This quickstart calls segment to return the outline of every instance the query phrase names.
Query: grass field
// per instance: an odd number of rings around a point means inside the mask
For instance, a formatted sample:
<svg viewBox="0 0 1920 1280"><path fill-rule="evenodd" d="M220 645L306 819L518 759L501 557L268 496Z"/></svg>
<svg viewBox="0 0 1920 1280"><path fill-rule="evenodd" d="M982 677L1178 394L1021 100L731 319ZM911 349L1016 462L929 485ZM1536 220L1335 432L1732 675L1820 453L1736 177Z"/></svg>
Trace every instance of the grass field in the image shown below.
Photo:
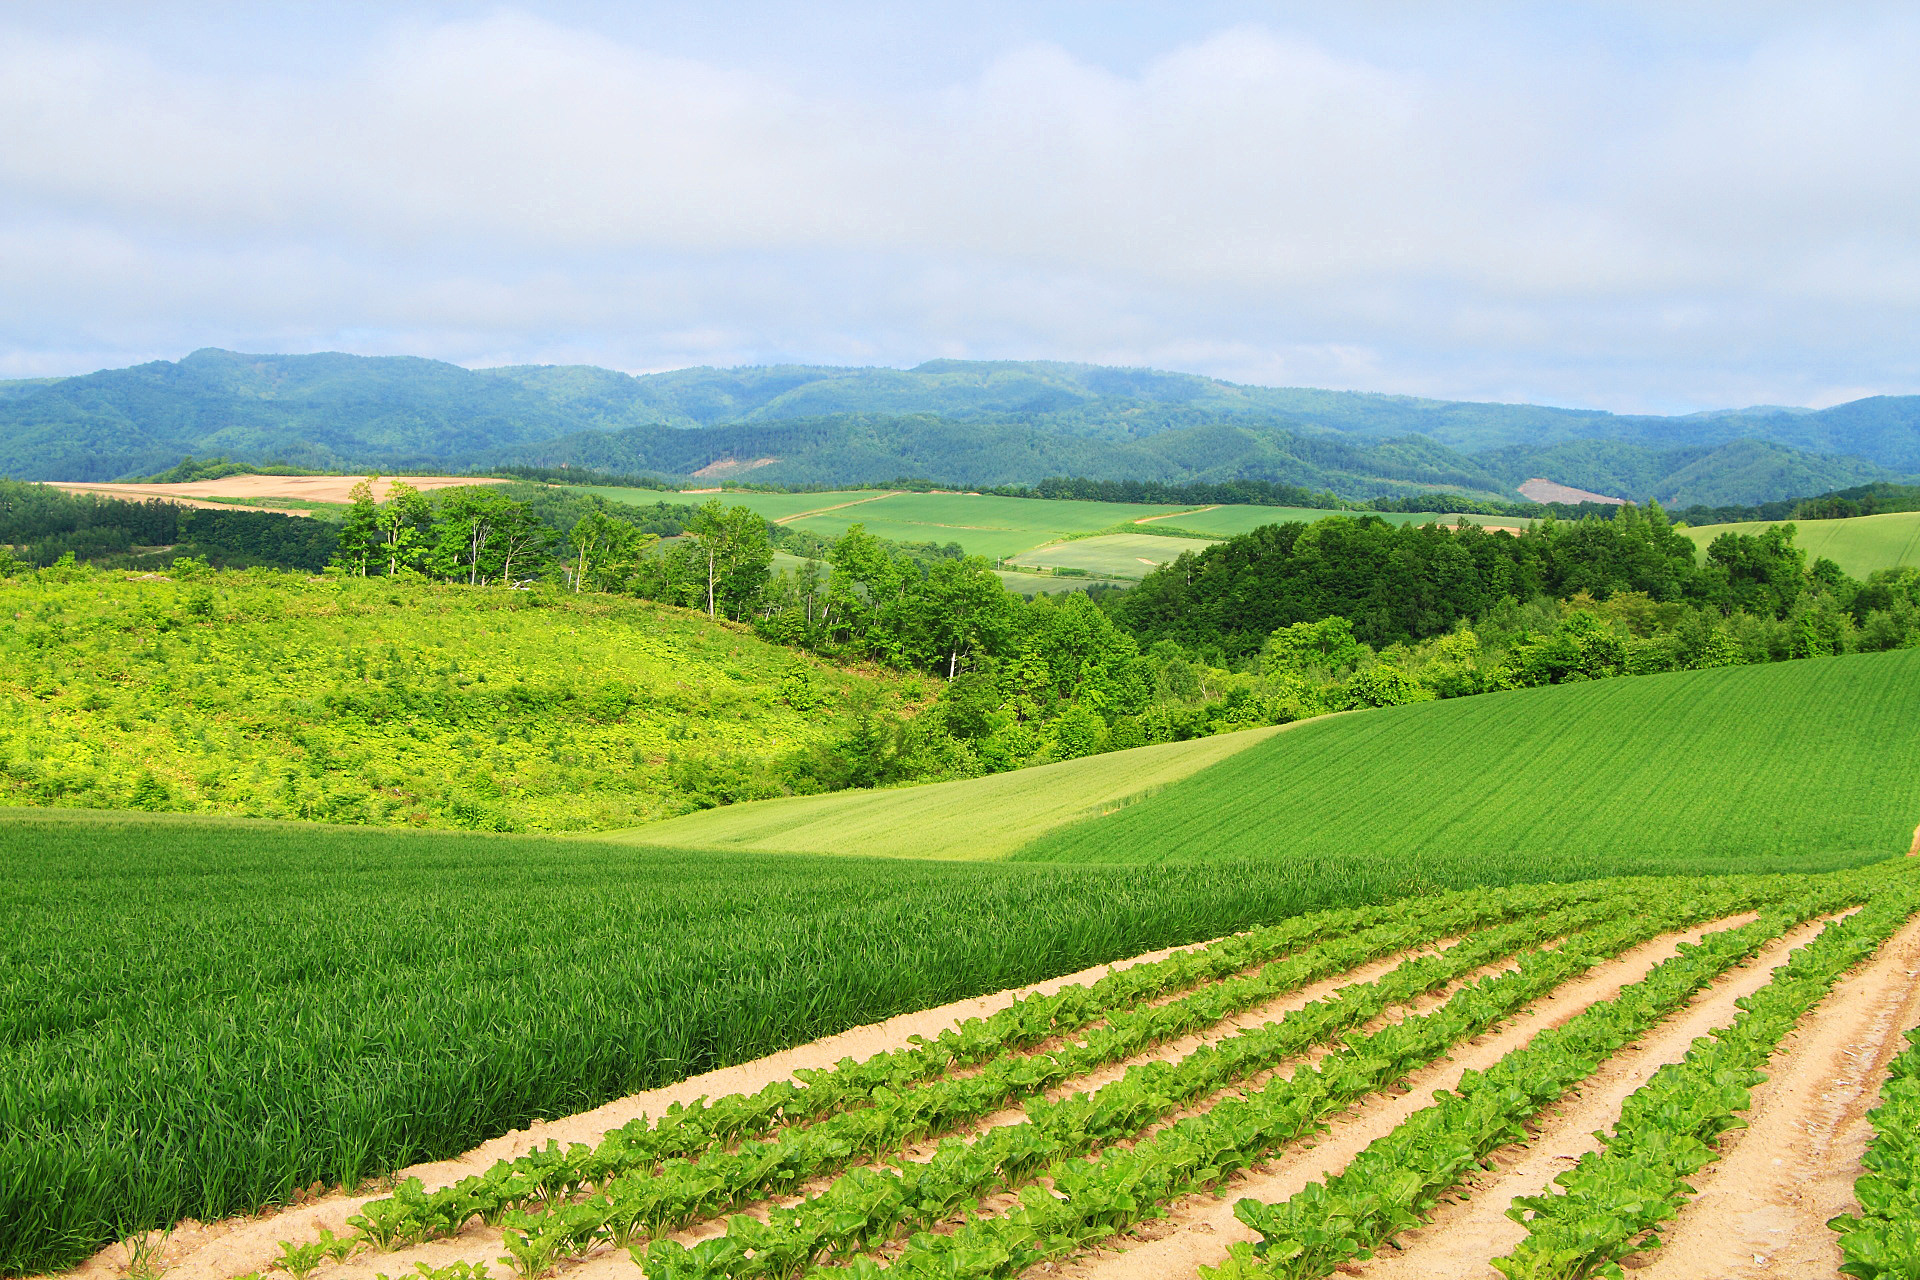
<svg viewBox="0 0 1920 1280"><path fill-rule="evenodd" d="M698 503L714 496L729 504L746 506L771 519L832 539L857 522L874 535L905 542L959 543L968 553L1025 564L1082 568L1134 579L1147 569L1139 557L1172 559L1171 540L1152 535L1155 522L1222 538L1268 524L1292 521L1311 522L1336 513L1316 509L1238 505L1193 507L997 497L990 495L904 493L874 490L803 494L778 494L743 491L677 495L634 489L579 487L615 501L648 504L659 501ZM1127 525L1130 531L1141 520L1137 555L1116 551L1080 551L1070 542L1060 547L1050 545ZM1431 514L1383 513L1381 518L1395 524L1422 524L1442 517ZM1523 525L1528 521L1470 515L1472 522ZM1044 548L1046 555L1038 560L1022 554ZM1188 546L1205 545L1197 539L1181 539Z"/></svg>
<svg viewBox="0 0 1920 1280"><path fill-rule="evenodd" d="M1920 811L1920 650L1567 684L1373 711L1309 724L1255 746L1117 813L1052 831L1015 855L1033 860L1143 862L1182 858L1328 860L1446 850L1496 868L1603 858L1680 869L1741 860L1887 856L1908 850Z"/></svg>
<svg viewBox="0 0 1920 1280"><path fill-rule="evenodd" d="M1285 864L1124 868L797 858L641 849L606 842L456 833L373 831L237 820L15 811L0 815L0 1135L0 1275L62 1267L128 1231L249 1211L317 1181L349 1185L414 1161L455 1153L501 1131L879 1018L1325 907L1385 900L1423 883L1480 883L1481 871L1452 855L1374 860L1336 871Z"/></svg>
<svg viewBox="0 0 1920 1280"><path fill-rule="evenodd" d="M592 837L637 845L749 851L975 860L1005 857L1049 829L1134 798L1192 774L1272 736L1278 729L1262 728L1184 742L1167 743L961 781L915 787L799 796L708 810L664 822Z"/></svg>
<svg viewBox="0 0 1920 1280"><path fill-rule="evenodd" d="M1817 556L1831 559L1850 575L1862 579L1874 570L1904 566L1920 566L1920 512L1903 512L1840 519L1795 521L1795 545L1806 551L1810 561ZM1769 527L1769 522L1747 522L1689 528L1685 531L1704 555L1706 547L1722 532L1757 534Z"/></svg>
<svg viewBox="0 0 1920 1280"><path fill-rule="evenodd" d="M1198 551L1212 544L1209 540L1136 533L1098 535L1044 546L1011 558L1010 563L1039 567L1077 569L1117 578L1138 579L1157 566L1171 561L1183 552Z"/></svg>
<svg viewBox="0 0 1920 1280"><path fill-rule="evenodd" d="M372 824L552 831L616 827L691 810L705 776L757 778L789 753L841 733L841 700L857 688L902 707L910 681L845 670L672 608L612 596L434 586L383 579L309 580L303 575L256 571L196 581L147 581L121 572L0 584L0 805L144 808Z"/></svg>

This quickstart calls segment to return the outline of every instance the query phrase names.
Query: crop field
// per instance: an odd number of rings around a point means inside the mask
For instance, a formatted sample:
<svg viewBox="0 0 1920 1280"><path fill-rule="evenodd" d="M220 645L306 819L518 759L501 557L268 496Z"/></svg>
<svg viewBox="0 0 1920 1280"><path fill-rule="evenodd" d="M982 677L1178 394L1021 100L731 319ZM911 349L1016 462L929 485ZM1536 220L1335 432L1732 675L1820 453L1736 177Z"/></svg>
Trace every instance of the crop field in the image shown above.
<svg viewBox="0 0 1920 1280"><path fill-rule="evenodd" d="M1920 512L1902 512L1839 519L1795 521L1795 545L1805 550L1810 560L1817 557L1829 558L1849 575L1862 579L1874 570L1906 566L1920 566ZM1685 529L1703 554L1713 539L1723 532L1756 534L1771 526L1766 522L1745 522Z"/></svg>
<svg viewBox="0 0 1920 1280"><path fill-rule="evenodd" d="M1302 864L1112 868L808 858L630 848L610 843L479 834L377 831L195 817L0 813L0 1144L0 1275L62 1268L129 1231L283 1204L314 1183L348 1187L419 1160L445 1158L501 1133L887 1017L1321 909L1384 902L1417 889L1487 882L1468 864L1397 859L1333 869Z"/></svg>
<svg viewBox="0 0 1920 1280"><path fill-rule="evenodd" d="M1044 546L1011 558L1011 563L1038 567L1076 569L1109 576L1138 579L1154 568L1175 559L1183 552L1199 550L1211 544L1210 540L1130 533L1100 535Z"/></svg>
<svg viewBox="0 0 1920 1280"><path fill-rule="evenodd" d="M1906 1058L1868 1117L1916 1007L1908 973L1920 964L1920 865L1902 858L1828 875L1613 880L1493 887L1298 914L1199 947L935 1010L624 1099L555 1125L509 1133L454 1160L402 1170L387 1184L322 1194L286 1211L176 1238L152 1260L179 1280L216 1280L278 1268L298 1280L571 1276L698 1280L989 1280L1060 1273L1097 1280L1299 1280L1330 1275L1576 1277L1623 1259L1660 1277L1740 1276L1757 1256L1791 1276L1832 1275L1844 1257L1876 1259L1869 1276L1910 1275L1920 1256L1899 1196L1910 1193L1915 1131ZM506 1096L527 1057L596 1053L618 1076L632 1035L690 1035L693 1024L648 1022L621 949L652 924L670 973L758 945L799 960L820 904L846 887L775 877L782 907L692 953L687 931L726 926L741 866L722 862L698 891L631 925L594 899L590 935L552 934L542 982L592 966L607 985L516 1002L515 1035L482 1024L447 1041L433 1081L406 1080L367 1102L343 1088L322 1099L346 1114L283 1145L295 1151L395 1117L441 1116L479 1093ZM892 863L844 923L845 952L886 941L875 917L931 912L941 924L871 966L874 1013L987 977L996 918L981 892L1082 891L1098 881L968 879L1016 869ZM184 1160L106 1132L85 1168L206 1192L213 1170L279 1190L378 1164L363 1154L287 1169L282 1145L257 1139L253 1115L211 1130L184 1101L180 1119L201 1142ZM436 898L441 918L398 988L359 991L348 1021L384 1022L424 1050L445 1023L476 1012L486 993L461 980L497 964L498 919L453 958L443 938L456 913ZM20 1185L47 1174L50 1157L6 1165L8 1266L64 1262L103 1227L56 1198L71 1248L49 1248L51 1224L18 1216ZM857 960L822 981L796 964L780 976L824 1027L856 1017ZM767 1030L751 1018L692 1066L723 1060ZM973 957L963 976L932 977L942 947ZM749 969L721 966L719 1005L747 986ZM236 970L182 967L181 982L216 987ZM221 1144L257 1143L254 1159L213 1160ZM509 1034L498 1084L484 1051ZM1034 968L1065 970L1078 958L1066 947ZM244 919L232 948L275 924ZM1794 1141L1827 1117L1832 1141ZM300 973L299 935L279 971ZM1870 1175L1850 1154L1873 1139ZM82 1113L90 1096L75 1087L65 1114ZM1043 909L1036 940L1067 913ZM273 1069L304 1060L281 1047Z"/></svg>
<svg viewBox="0 0 1920 1280"><path fill-rule="evenodd" d="M1003 858L1050 829L1127 802L1202 770L1281 731L1269 727L1086 757L972 779L902 788L846 791L727 806L593 837L637 845L697 849L972 860Z"/></svg>
<svg viewBox="0 0 1920 1280"><path fill-rule="evenodd" d="M1577 683L1385 709L1300 725L1110 815L1053 830L1015 856L1046 861L1148 862L1166 859L1345 858L1442 849L1495 865L1550 858L1644 859L1647 868L1699 866L1714 858L1884 856L1909 850L1920 808L1920 651L1904 651Z"/></svg>

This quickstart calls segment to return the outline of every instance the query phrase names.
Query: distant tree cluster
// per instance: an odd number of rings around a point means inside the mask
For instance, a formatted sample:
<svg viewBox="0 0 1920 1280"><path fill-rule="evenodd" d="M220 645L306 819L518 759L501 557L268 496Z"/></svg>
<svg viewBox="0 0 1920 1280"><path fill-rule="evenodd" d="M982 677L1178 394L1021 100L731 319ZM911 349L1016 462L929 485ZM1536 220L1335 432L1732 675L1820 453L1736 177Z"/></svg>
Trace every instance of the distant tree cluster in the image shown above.
<svg viewBox="0 0 1920 1280"><path fill-rule="evenodd" d="M42 485L0 480L0 547L10 546L27 564L47 566L68 555L81 560L124 563L132 567L160 567L177 557L199 557L214 565L234 568L262 565L320 571L334 554L335 531L327 522L269 512L191 508L163 500L131 501L67 492Z"/></svg>

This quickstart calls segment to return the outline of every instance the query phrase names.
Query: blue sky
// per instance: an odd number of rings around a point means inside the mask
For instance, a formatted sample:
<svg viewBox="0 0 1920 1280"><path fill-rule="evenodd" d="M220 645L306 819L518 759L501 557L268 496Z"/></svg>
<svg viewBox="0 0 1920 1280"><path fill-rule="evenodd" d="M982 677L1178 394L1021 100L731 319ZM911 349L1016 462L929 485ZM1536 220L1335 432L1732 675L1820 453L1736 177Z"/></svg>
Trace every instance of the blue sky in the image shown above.
<svg viewBox="0 0 1920 1280"><path fill-rule="evenodd" d="M1049 358L1186 369L1243 381L1667 411L1756 403L1828 404L1872 393L1920 392L1920 10L1908 5L817 3L680 4L91 4L0 6L0 377L74 373L198 348L424 354L465 363L590 362L631 370L782 361L907 365L932 357Z"/></svg>

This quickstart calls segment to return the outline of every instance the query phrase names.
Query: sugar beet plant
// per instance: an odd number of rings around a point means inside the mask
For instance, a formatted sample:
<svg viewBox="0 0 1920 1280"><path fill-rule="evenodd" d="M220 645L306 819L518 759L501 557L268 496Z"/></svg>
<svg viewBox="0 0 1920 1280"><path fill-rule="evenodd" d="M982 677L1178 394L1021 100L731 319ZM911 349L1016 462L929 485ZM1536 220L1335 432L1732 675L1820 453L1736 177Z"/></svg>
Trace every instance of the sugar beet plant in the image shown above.
<svg viewBox="0 0 1920 1280"><path fill-rule="evenodd" d="M1485 1072L1466 1072L1459 1085L1355 1157L1341 1173L1276 1205L1242 1199L1235 1215L1262 1234L1261 1242L1235 1246L1226 1265L1207 1270L1207 1280L1305 1280L1326 1276L1414 1226L1498 1146L1526 1139L1525 1123L1717 976L1799 921L1858 902L1860 894L1836 884L1775 906L1750 925L1712 933L1612 999L1590 1007L1564 1026L1544 1031ZM1542 1216L1540 1246L1506 1261L1505 1274L1534 1278L1587 1276L1664 1218L1666 1207L1685 1192L1674 1172L1660 1182L1657 1150L1684 1162L1697 1156L1697 1147L1651 1140L1642 1148L1653 1167L1634 1169L1637 1186L1607 1185L1609 1176L1625 1183L1632 1138L1622 1143L1621 1162L1583 1161L1582 1200L1527 1199L1519 1209ZM1920 904L1910 878L1854 923L1834 930L1797 968L1784 968L1769 996L1751 1003L1745 1028L1719 1040L1730 1062L1764 1060L1766 1051L1848 966L1870 952ZM1675 1138L1724 1132L1745 1095L1729 1093L1753 1081L1737 1071L1720 1076L1669 1071L1643 1102L1655 1126L1676 1128ZM1623 1120L1631 1132L1646 1129L1640 1113ZM1547 1233L1570 1220L1572 1241Z"/></svg>
<svg viewBox="0 0 1920 1280"><path fill-rule="evenodd" d="M1517 1198L1508 1215L1527 1224L1529 1236L1515 1251L1492 1265L1512 1280L1583 1280L1591 1276L1622 1277L1618 1260L1660 1243L1652 1232L1677 1213L1694 1191L1686 1180L1719 1158L1718 1137L1743 1125L1739 1115L1750 1105L1752 1088L1766 1079L1762 1066L1797 1022L1825 996L1845 971L1872 953L1920 907L1920 895L1908 884L1878 896L1858 913L1828 924L1813 942L1796 950L1763 989L1742 1001L1742 1013L1731 1023L1696 1043L1682 1062L1662 1068L1624 1103L1620 1120L1602 1139L1604 1146L1555 1178L1559 1192ZM1920 1203L1910 1199L1888 1218L1911 1225Z"/></svg>

